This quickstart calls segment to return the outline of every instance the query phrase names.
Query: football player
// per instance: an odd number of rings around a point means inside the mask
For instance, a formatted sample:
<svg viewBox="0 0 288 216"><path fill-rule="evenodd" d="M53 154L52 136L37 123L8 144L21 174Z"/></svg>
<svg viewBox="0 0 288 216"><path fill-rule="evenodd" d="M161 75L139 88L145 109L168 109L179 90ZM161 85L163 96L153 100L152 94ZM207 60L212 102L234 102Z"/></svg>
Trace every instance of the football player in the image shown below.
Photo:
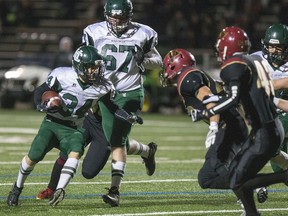
<svg viewBox="0 0 288 216"><path fill-rule="evenodd" d="M126 110L137 114L141 111L143 103L144 97L143 79L142 74L145 73L145 68L150 69L160 68L162 64L162 59L156 48L158 41L158 34L149 26L134 22L132 22L133 10L133 6L131 0L107 0L104 6L104 11L105 21L92 24L84 28L82 42L88 45L95 46L107 63L107 69L104 74L105 78L109 79L114 85L116 89L115 103ZM101 101L99 104L102 116L105 120L102 124L105 135L111 146L112 163L111 170L112 179L108 193L102 196L103 201L113 206L119 206L120 200L120 187L125 170L127 153L125 148L131 129L131 125L124 124L120 121L114 118ZM155 166L155 157L150 156L147 158L142 157L147 167L152 171L150 175L154 174ZM150 143L150 155L154 155L158 147L155 143Z"/></svg>
<svg viewBox="0 0 288 216"><path fill-rule="evenodd" d="M111 151L111 147L104 134L102 126L102 117L98 106L96 103L88 112L84 120L83 127L85 130L85 147L89 146L85 156L82 163L82 176L87 179L91 179L97 176L99 172L103 169L110 155ZM67 156L60 152L59 158L55 162L52 170L50 179L47 188L41 191L36 195L36 199L42 200L43 199L49 199L53 194L56 189L58 182L60 177L61 171L67 159ZM149 146L150 144L146 145L135 140L129 140L129 145L127 149L127 155L140 155L142 158L155 157L155 154L151 154ZM146 171L147 175L151 175L155 171L155 167L151 166L146 166Z"/></svg>
<svg viewBox="0 0 288 216"><path fill-rule="evenodd" d="M209 120L204 121L209 124L209 131L206 138L205 145L208 149L205 157L205 161L201 169L198 174L198 181L200 186L204 189L208 188L215 189L230 189L229 185L228 172L224 167L226 158L229 154L233 155L241 146L241 143L248 137L248 128L244 120L236 109L232 108L228 112L218 115L211 116ZM224 91L220 83L215 81L206 73L196 67L196 62L194 56L186 50L177 48L168 52L164 58L163 63L164 70L161 73L160 79L163 86L176 86L179 94L182 99L186 109L190 116L193 109L202 110L206 108L213 107L215 98L218 99L224 92ZM211 98L211 103L203 104L202 101L206 98Z"/></svg>
<svg viewBox="0 0 288 216"><path fill-rule="evenodd" d="M12 187L7 199L8 206L18 206L18 200L24 186L25 181L34 168L37 163L42 160L49 151L54 148L58 148L62 153L68 157L62 169L59 181L55 191L49 202L50 206L55 206L65 198L65 189L75 173L84 150L84 131L83 127L84 116L92 105L98 101L103 101L112 113L127 124L138 122L142 123L141 119L133 114L129 114L124 110L118 107L111 99L111 95L113 94L114 88L111 82L104 78L103 73L105 69L104 61L93 46L81 46L74 52L72 63L73 67L59 67L51 71L47 78L46 82L36 89L35 94L35 102L39 111L47 113L42 122L38 132L32 143L28 154L24 156L21 162L17 180ZM42 94L49 90L57 91L62 101L62 107L50 107L48 101L41 101Z"/></svg>
<svg viewBox="0 0 288 216"><path fill-rule="evenodd" d="M225 112L232 107L241 105L244 111L246 120L252 128L248 138L244 143L240 151L227 165L228 167L230 187L236 195L242 201L246 216L260 215L256 207L253 195L253 190L268 185L282 182L287 184L288 178L287 171L277 172L278 173L257 174L276 153L284 138L284 133L282 125L278 117L274 103L273 104L274 92L272 82L266 68L266 64L261 57L248 55L250 47L250 41L245 31L238 27L232 26L225 28L219 33L215 47L217 55L217 59L221 65L220 77L224 83L227 94L218 101L216 105L211 108L204 110L204 112L194 112L194 121L204 118L209 118L214 115Z"/></svg>
<svg viewBox="0 0 288 216"><path fill-rule="evenodd" d="M283 91L283 83L279 88L277 82L284 82L280 80L288 77L288 27L283 24L274 24L268 27L261 42L262 44L262 50L251 54L252 55L256 55L261 57L263 61L267 62L267 67L274 82L273 83L275 91L275 96L284 99L288 99L288 84ZM288 160L287 148L288 140L288 116L286 112L279 110L279 118L282 124L284 129L285 137L283 143L281 144L276 156L269 161L274 172L282 171L288 168L287 166ZM261 188L256 190L257 191L258 199L259 201L264 202L267 197L267 188Z"/></svg>

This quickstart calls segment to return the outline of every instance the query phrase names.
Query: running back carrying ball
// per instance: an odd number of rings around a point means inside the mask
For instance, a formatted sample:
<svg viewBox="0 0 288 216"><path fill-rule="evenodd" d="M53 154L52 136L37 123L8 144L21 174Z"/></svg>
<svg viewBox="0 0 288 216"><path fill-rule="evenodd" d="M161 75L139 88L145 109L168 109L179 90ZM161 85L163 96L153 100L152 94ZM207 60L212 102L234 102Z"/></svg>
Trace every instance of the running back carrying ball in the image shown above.
<svg viewBox="0 0 288 216"><path fill-rule="evenodd" d="M42 98L42 103L43 103L48 107L46 108L57 107L61 107L62 102L57 92L53 91L47 91L43 93Z"/></svg>

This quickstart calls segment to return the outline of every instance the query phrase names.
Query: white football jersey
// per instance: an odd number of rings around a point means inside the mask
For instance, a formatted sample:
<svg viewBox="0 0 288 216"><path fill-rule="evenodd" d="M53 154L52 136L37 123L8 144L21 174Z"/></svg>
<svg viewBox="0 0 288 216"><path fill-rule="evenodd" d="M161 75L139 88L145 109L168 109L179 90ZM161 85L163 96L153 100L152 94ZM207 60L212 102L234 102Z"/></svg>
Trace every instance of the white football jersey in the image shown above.
<svg viewBox="0 0 288 216"><path fill-rule="evenodd" d="M115 87L116 91L128 91L136 89L140 87L143 83L142 77L139 71L139 67L137 66L131 50L134 49L135 51L135 44L143 48L144 53L148 52L157 45L158 41L158 36L156 32L151 28L149 26L134 22L131 23L127 32L126 32L118 38L110 33L107 26L106 21L97 23L93 24L86 27L83 32L82 42L88 45L93 45L104 58L106 63L105 77L111 81Z"/></svg>
<svg viewBox="0 0 288 216"><path fill-rule="evenodd" d="M84 118L89 108L97 102L101 97L105 95L110 91L113 93L114 89L112 83L106 80L98 86L83 84L79 79L77 74L72 67L58 67L50 72L47 78L46 83L50 88L55 89L59 91L59 95L62 101L62 108L59 112L55 113L50 113L48 114L60 119L72 121L78 126L82 126Z"/></svg>
<svg viewBox="0 0 288 216"><path fill-rule="evenodd" d="M286 63L279 68L280 69L274 69L263 56L262 51L258 51L251 54L252 55L257 55L259 56L267 62L268 68L269 71L272 79L274 80L282 78L288 77L288 63Z"/></svg>

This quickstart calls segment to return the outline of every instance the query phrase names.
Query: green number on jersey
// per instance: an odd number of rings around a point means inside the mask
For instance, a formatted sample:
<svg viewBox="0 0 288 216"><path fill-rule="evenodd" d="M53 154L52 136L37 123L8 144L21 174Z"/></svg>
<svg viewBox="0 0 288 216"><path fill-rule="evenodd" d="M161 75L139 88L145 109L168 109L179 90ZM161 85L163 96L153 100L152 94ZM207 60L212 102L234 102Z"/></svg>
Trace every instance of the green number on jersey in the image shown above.
<svg viewBox="0 0 288 216"><path fill-rule="evenodd" d="M120 45L119 44L119 49L117 48L115 44L107 44L103 46L102 51L102 55L103 55L105 60L107 63L106 68L111 71L115 71L117 67L117 59L112 55L107 55L107 51L109 50L113 53L121 53L128 52L128 53L125 60L120 66L118 70L118 71L127 73L129 69L128 70L128 66L131 61L133 55L132 54L131 49L132 49L136 48L134 46Z"/></svg>

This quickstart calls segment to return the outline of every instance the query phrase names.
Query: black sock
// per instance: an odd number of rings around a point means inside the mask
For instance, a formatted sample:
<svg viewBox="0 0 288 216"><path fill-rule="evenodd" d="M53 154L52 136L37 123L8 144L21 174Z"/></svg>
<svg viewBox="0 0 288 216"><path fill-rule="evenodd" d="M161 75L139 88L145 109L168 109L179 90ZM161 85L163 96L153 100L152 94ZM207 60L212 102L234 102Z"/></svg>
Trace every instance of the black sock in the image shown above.
<svg viewBox="0 0 288 216"><path fill-rule="evenodd" d="M60 179L61 171L66 161L66 160L61 158L60 156L55 162L53 168L50 179L48 186L51 190L55 191L59 180Z"/></svg>
<svg viewBox="0 0 288 216"><path fill-rule="evenodd" d="M257 216L258 214L258 213L254 199L253 190L254 189L244 189L241 187L240 189L234 190L233 191L236 195L241 201L244 207L246 215L249 216Z"/></svg>
<svg viewBox="0 0 288 216"><path fill-rule="evenodd" d="M254 178L250 179L244 183L242 187L255 189L258 188L267 186L278 183L284 183L288 182L288 175L287 171L283 171L281 172L265 174L257 174Z"/></svg>

